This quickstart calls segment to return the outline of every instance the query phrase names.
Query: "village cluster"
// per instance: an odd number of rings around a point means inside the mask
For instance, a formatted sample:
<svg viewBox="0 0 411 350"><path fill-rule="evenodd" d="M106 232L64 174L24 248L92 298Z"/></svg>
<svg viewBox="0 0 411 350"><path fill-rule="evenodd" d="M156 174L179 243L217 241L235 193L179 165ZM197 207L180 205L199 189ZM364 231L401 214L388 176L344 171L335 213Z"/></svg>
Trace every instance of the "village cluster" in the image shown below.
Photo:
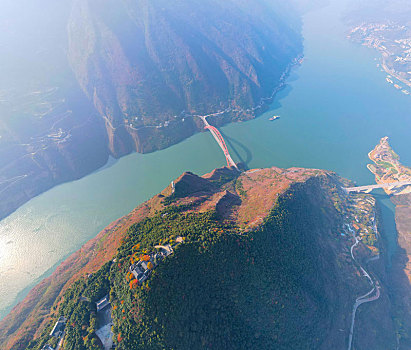
<svg viewBox="0 0 411 350"><path fill-rule="evenodd" d="M406 95L410 95L411 85L411 40L408 34L410 29L406 26L394 23L389 22L385 23L365 23L353 28L348 37L354 41L362 44L368 47L377 49L381 52L382 58L381 64L376 65L389 74L385 80L390 83L397 89L401 91Z"/></svg>

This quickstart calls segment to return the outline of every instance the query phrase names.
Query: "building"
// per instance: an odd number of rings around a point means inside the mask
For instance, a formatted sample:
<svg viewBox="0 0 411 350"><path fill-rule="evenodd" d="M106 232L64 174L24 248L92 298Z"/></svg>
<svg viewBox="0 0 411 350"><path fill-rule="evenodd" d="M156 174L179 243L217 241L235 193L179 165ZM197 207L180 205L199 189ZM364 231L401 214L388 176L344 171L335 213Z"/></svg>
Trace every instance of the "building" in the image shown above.
<svg viewBox="0 0 411 350"><path fill-rule="evenodd" d="M140 283L143 283L148 278L151 273L151 271L148 267L148 262L147 262L140 260L138 262L130 266L129 270Z"/></svg>
<svg viewBox="0 0 411 350"><path fill-rule="evenodd" d="M151 270L157 266L160 262L163 259L170 255L174 252L172 246L168 244L163 246L159 245L154 247L159 251L156 253L152 253L148 256L150 256L150 260L146 261L140 260L136 263L130 266L129 270L134 276L139 283L142 283L147 280L151 273ZM148 267L151 262L151 269Z"/></svg>
<svg viewBox="0 0 411 350"><path fill-rule="evenodd" d="M111 313L111 307L108 295L107 295L96 303L97 307L97 318L96 327L97 329L95 333L100 340L103 346L103 350L108 350L112 349L113 345L113 337L114 335L111 329L113 325Z"/></svg>
<svg viewBox="0 0 411 350"><path fill-rule="evenodd" d="M110 305L109 298L107 294L105 297L100 300L96 302L97 312L101 311L109 305Z"/></svg>
<svg viewBox="0 0 411 350"><path fill-rule="evenodd" d="M66 323L66 319L63 315L62 317L60 317L58 321L57 321L49 335L52 337L54 337L58 338L63 334Z"/></svg>

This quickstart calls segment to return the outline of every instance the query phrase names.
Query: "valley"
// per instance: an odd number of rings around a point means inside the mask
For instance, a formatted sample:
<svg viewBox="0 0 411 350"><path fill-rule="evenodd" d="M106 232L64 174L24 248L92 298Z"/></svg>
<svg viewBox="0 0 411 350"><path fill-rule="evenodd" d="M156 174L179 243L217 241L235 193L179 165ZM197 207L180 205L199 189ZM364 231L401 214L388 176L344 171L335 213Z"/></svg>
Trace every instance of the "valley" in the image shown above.
<svg viewBox="0 0 411 350"><path fill-rule="evenodd" d="M12 349L29 345L34 349L57 343L48 335L60 316L79 322L67 323L69 346L77 343L92 348L99 341L96 336L99 324L96 303L108 293L113 315L115 342L125 349L149 345L185 347L184 340L201 348L213 344L230 347L214 323L219 319L232 337L246 347L265 347L270 341L284 349L305 347L346 349L351 339L353 349L406 348L409 344L408 324L409 277L407 235L409 203L406 196L396 196L398 237L393 224L384 218L393 218L392 208L381 205L388 198L361 194L347 196L337 190L342 186L355 186L331 172L311 168L330 169L360 184L371 184L373 177L367 168L367 153L383 135L388 135L405 164L410 162L408 130L410 99L384 83L385 74L376 70L373 51L346 41L346 27L341 24L339 14L346 3L334 2L329 6L304 15L304 63L297 68L285 65L272 86L246 100L219 105L193 107L198 96L190 95L193 109L182 114L170 112L170 118L148 121L129 111L128 96L137 93L122 90L122 81L101 82L93 87L97 77L112 63L108 54L103 63L95 58L96 51L123 46L117 23L106 22L108 13L97 13L92 26L74 22L71 30L82 39L73 44L87 47L74 49L73 56L87 54L88 64L77 66L74 78L78 93L90 113L88 119L77 117L59 89L43 91L52 103L40 105L37 118L48 123L37 135L13 142L24 145L25 158L40 163L42 176L49 176L44 163L58 175L52 180L80 178L56 187L31 200L0 222L0 276L4 282L0 290L2 316L8 314L0 324L1 344ZM130 288L129 271L131 257L135 260L154 250L154 245L189 236L155 272L144 288ZM241 175L220 169L201 177L193 174L204 174L224 164L223 153L209 133L193 134L205 126L200 118L191 116L208 115L209 124L218 126L234 162L240 162L245 171ZM77 158L71 146L83 147L85 140L101 151L96 160L108 166L84 178L79 168L98 169L94 158ZM233 299L225 299L222 307L209 298L198 304L193 295L184 291L195 285L198 294L205 290L220 295L211 281L217 281ZM0 191L13 189L26 197L17 206L37 194L32 191L18 191L28 172L13 172L10 166L10 176L2 178ZM164 288L177 271L182 272L178 282L168 286L169 303L159 304ZM70 171L50 161L55 148L70 165ZM292 331L303 319L313 321L299 335ZM80 4L78 10L88 19L91 1ZM92 36L110 32L110 42L103 44ZM234 314L238 329L225 323L227 314ZM260 315L245 300L254 300L261 310L271 310ZM190 335L189 341L171 331L177 327ZM204 267L211 268L200 282L194 279ZM289 296L276 289L275 283L293 291ZM210 330L209 337L200 337L197 330L205 327ZM132 154L114 160L138 146L142 154ZM134 62L121 55L121 69ZM141 134L126 145L130 130ZM182 139L177 145L174 135L163 133L168 129ZM248 262L240 257L245 248L250 255ZM199 319L189 328L182 320ZM130 333L129 325L142 321L139 326ZM130 15L136 25L142 25L131 10ZM208 231L195 226L196 221L203 222ZM211 305L210 318L204 317L204 310ZM132 249L137 244L145 245L138 253ZM282 115L275 123L268 120L274 115ZM399 164L390 162L391 175ZM174 177L176 187L174 196L170 182ZM166 310L172 310L176 318L165 315ZM151 153L159 145L168 149ZM275 260L267 246L275 248ZM259 323L272 326L258 330ZM145 311L136 308L137 298ZM3 154L13 160L8 148ZM269 275L276 268L283 273ZM156 9L150 7L146 12L154 14ZM91 122L82 127L82 119ZM265 296L255 291L269 291ZM364 270L373 281L371 286ZM161 25L167 25L160 16Z"/></svg>
<svg viewBox="0 0 411 350"><path fill-rule="evenodd" d="M8 5L0 20L10 28L2 34L0 41L7 48L1 72L3 78L0 88L0 217L6 217L30 199L59 184L81 178L104 166L110 157L119 158L133 152L148 153L169 147L201 131L202 124L192 116L219 113L218 125L251 119L265 111L276 93L282 87L289 68L297 62L302 50L301 25L300 13L291 6L284 6L278 1L250 6L240 1L229 0L223 5L214 0L174 4L164 1L149 4L144 1L126 2L107 1L104 6L93 0L84 1L64 0L59 6L50 0L43 3L43 12L26 0L17 0L14 5ZM196 16L191 15L193 6L197 9ZM231 23L224 20L230 13ZM16 41L23 44L16 48ZM239 32L243 37L237 41Z"/></svg>

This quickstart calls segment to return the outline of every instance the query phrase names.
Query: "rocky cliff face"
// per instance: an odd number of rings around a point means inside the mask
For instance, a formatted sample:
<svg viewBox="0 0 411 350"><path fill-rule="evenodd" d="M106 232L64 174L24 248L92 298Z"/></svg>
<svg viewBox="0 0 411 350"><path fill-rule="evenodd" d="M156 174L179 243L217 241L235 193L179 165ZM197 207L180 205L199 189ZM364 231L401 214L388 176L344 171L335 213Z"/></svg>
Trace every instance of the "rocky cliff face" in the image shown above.
<svg viewBox="0 0 411 350"><path fill-rule="evenodd" d="M175 192L170 186L123 218L114 223L63 263L52 276L42 282L0 324L0 345L6 349L39 349L50 340L48 334L58 315L64 314L69 320L66 332L65 349L74 349L80 344L86 349L94 349L94 300L109 292L114 324L114 336L118 349L150 348L206 348L211 346L237 348L314 349L346 349L353 305L357 297L366 293L370 287L360 268L350 257L351 237L341 235L349 216L358 212L340 189L342 180L334 174L319 170L297 169L260 169L242 173L224 167L202 177L187 172L175 181ZM388 349L395 344L394 328L391 317L390 302L385 287L381 285L382 296L372 306L362 305L364 312L358 319L361 329L355 333L354 346L359 349ZM136 288L128 270L131 263L160 243L174 244L174 254L158 266L148 281ZM375 254L376 246L385 254L380 241L373 248L361 243L355 254L362 264ZM373 276L384 279L384 264L373 267ZM360 195L362 201L370 201L369 196Z"/></svg>
<svg viewBox="0 0 411 350"><path fill-rule="evenodd" d="M301 51L298 16L278 1L257 1L252 3L236 0L224 1L158 1L136 0L120 2L87 0L74 2L69 25L69 54L70 62L79 83L100 114L105 118L112 152L119 155L135 150L145 152L177 141L194 132L196 120L186 117L198 114L202 115L227 110L224 121L253 117L257 112L251 110L266 98L271 96L287 66Z"/></svg>
<svg viewBox="0 0 411 350"><path fill-rule="evenodd" d="M0 218L6 216L32 197L59 183L78 178L102 166L110 156L119 157L133 151L150 152L170 146L190 136L204 127L192 114L206 114L227 110L213 122L220 124L235 120L252 118L259 113L278 86L286 68L302 50L299 15L291 8L280 1L261 0L251 3L243 0L163 1L132 0L122 1L71 0L34 2L26 0L6 1L0 17L0 44L4 51L0 61Z"/></svg>

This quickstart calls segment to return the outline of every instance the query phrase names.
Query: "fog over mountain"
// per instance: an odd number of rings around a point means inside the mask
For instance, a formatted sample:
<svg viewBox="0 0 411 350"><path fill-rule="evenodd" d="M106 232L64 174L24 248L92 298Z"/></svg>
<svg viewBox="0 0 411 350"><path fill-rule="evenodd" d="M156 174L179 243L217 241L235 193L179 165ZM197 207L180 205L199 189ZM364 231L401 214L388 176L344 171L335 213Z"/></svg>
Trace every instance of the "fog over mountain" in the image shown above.
<svg viewBox="0 0 411 350"><path fill-rule="evenodd" d="M0 43L3 53L0 58L0 197L0 217L4 217L30 198L58 183L81 177L104 165L110 155L118 157L134 151L149 152L169 146L186 138L202 128L201 122L191 115L227 111L220 119L220 123L253 118L264 110L287 68L302 51L300 16L298 11L280 1L259 1L251 3L246 1L148 1L138 0L116 1L48 1L38 2L19 0L6 2L0 18Z"/></svg>
<svg viewBox="0 0 411 350"><path fill-rule="evenodd" d="M411 156L409 142L411 99L411 2L406 0L170 0L4 0L0 18L0 350L185 350L189 349L362 350L411 350ZM150 155L135 154L118 161L114 160L133 152L154 153Z"/></svg>

